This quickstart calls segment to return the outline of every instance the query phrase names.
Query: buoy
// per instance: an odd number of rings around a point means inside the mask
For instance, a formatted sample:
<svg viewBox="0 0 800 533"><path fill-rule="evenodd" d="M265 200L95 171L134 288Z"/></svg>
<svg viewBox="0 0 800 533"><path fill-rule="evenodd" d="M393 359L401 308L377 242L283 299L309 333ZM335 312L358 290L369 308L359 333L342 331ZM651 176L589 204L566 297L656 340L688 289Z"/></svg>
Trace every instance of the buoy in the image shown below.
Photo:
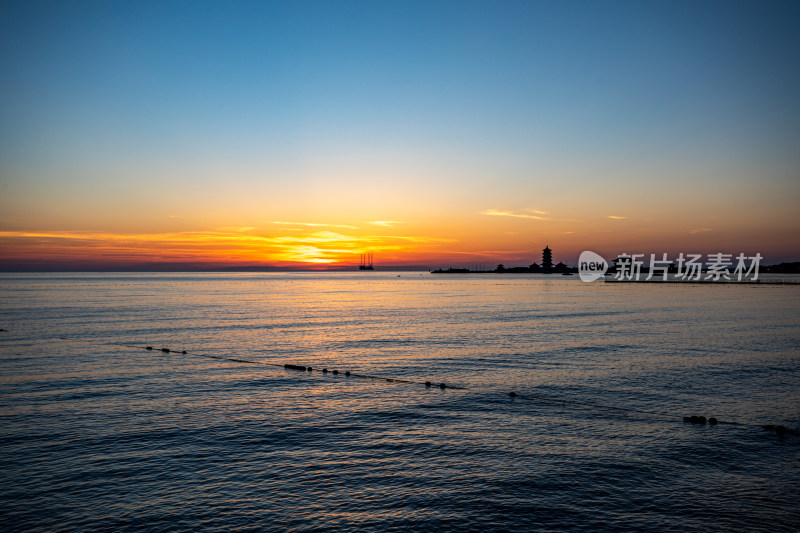
<svg viewBox="0 0 800 533"><path fill-rule="evenodd" d="M430 381L426 381L425 384L426 387L430 388L431 386L432 385Z"/></svg>
<svg viewBox="0 0 800 533"><path fill-rule="evenodd" d="M312 372L313 368L309 366L306 370L309 372Z"/></svg>
<svg viewBox="0 0 800 533"><path fill-rule="evenodd" d="M340 374L339 373L339 371L337 370L333 370L333 374L336 375Z"/></svg>
<svg viewBox="0 0 800 533"><path fill-rule="evenodd" d="M328 371L327 368L323 368L322 372L325 373L329 372Z"/></svg>
<svg viewBox="0 0 800 533"><path fill-rule="evenodd" d="M184 350L183 349L182 354L187 354L187 352L188 351Z"/></svg>
<svg viewBox="0 0 800 533"><path fill-rule="evenodd" d="M349 371L347 371L344 373L346 374L344 375L349 377L351 374Z"/></svg>
<svg viewBox="0 0 800 533"><path fill-rule="evenodd" d="M440 385L439 385L441 389L445 389L446 387L445 383L440 383Z"/></svg>
<svg viewBox="0 0 800 533"><path fill-rule="evenodd" d="M787 428L782 425L777 425L779 426L776 426L775 430L778 435L783 435L787 432Z"/></svg>
<svg viewBox="0 0 800 533"><path fill-rule="evenodd" d="M708 423L711 425L716 425L718 422L716 418L714 417L709 417L708 419Z"/></svg>
<svg viewBox="0 0 800 533"><path fill-rule="evenodd" d="M284 368L293 370L306 371L306 367L305 366L301 366L290 364L289 365L288 363L284 365Z"/></svg>
<svg viewBox="0 0 800 533"><path fill-rule="evenodd" d="M146 350L152 350L153 348L152 346L148 346L147 345Z"/></svg>
<svg viewBox="0 0 800 533"><path fill-rule="evenodd" d="M169 353L170 351L170 349L166 348L162 348L161 351L165 353Z"/></svg>
<svg viewBox="0 0 800 533"><path fill-rule="evenodd" d="M513 391L509 393L509 396L513 398L517 396L517 394Z"/></svg>

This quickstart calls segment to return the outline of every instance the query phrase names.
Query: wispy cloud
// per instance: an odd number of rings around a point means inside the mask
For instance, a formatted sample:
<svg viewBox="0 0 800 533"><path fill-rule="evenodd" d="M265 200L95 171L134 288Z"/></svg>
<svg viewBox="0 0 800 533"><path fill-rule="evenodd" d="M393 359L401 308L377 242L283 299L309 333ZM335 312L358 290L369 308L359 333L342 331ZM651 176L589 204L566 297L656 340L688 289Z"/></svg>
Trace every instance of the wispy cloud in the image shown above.
<svg viewBox="0 0 800 533"><path fill-rule="evenodd" d="M359 229L358 227L350 225L345 225L322 223L316 223L294 222L274 221L273 224L284 225L300 226L313 227L326 227L348 229Z"/></svg>
<svg viewBox="0 0 800 533"><path fill-rule="evenodd" d="M56 231L26 232L0 231L0 258L13 258L19 261L72 261L114 263L130 263L176 261L205 261L223 264L236 263L345 263L356 260L359 253L365 250L389 254L423 253L436 249L442 243L455 242L450 239L441 239L409 235L355 235L323 229L306 229L300 228L287 228L278 232L267 232L251 227L227 227L209 231L139 234Z"/></svg>
<svg viewBox="0 0 800 533"><path fill-rule="evenodd" d="M520 213L511 211L488 209L481 212L480 214L492 216L502 216L520 218L539 220L551 220L550 218L542 216L548 212L530 209Z"/></svg>
<svg viewBox="0 0 800 533"><path fill-rule="evenodd" d="M713 231L713 228L697 228L693 229L690 229L689 232L691 234L703 233L704 232Z"/></svg>
<svg viewBox="0 0 800 533"><path fill-rule="evenodd" d="M606 219L607 218L615 220L624 220L628 218L627 216L608 215L607 215Z"/></svg>
<svg viewBox="0 0 800 533"><path fill-rule="evenodd" d="M396 224L402 224L402 222L398 221L372 221L371 224L387 227L390 227Z"/></svg>
<svg viewBox="0 0 800 533"><path fill-rule="evenodd" d="M256 229L255 227L222 227L217 230L220 232L228 232L245 233L250 232Z"/></svg>

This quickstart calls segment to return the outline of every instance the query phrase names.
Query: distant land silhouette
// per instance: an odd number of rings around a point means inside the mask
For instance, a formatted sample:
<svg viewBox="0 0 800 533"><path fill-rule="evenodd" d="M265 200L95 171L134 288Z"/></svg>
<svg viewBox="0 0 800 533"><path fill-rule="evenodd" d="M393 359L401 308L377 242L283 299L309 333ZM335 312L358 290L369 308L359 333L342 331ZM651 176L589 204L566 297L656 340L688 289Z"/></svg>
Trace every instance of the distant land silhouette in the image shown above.
<svg viewBox="0 0 800 533"><path fill-rule="evenodd" d="M282 265L278 266L269 264L231 265L208 262L177 262L108 263L84 261L25 261L6 259L0 261L0 272L232 272L289 272L296 271L319 272L342 272L359 270L359 263L314 264ZM406 271L417 272L426 271L438 274L490 273L513 274L533 273L537 274L548 273L543 260L541 264L533 263L527 266L508 266L498 263L495 268L485 268L478 266L471 268L456 267L432 269L428 265L412 264L398 265L386 264L381 266L381 271ZM783 274L800 274L800 261L796 262L785 262L773 265L760 265L758 273ZM551 263L549 273L554 274L576 273L578 269L562 262L552 265L552 250L550 250ZM642 266L641 272L646 274L650 271L647 266ZM361 265L371 266L371 256ZM612 261L608 272L614 273ZM671 268L669 272L674 272L676 268Z"/></svg>
<svg viewBox="0 0 800 533"><path fill-rule="evenodd" d="M542 251L542 259L541 264L533 263L527 266L506 267L503 263L497 265L495 269L491 270L460 268L437 269L430 272L438 274L445 273L532 273L555 274L560 274L567 275L578 272L578 267L570 267L562 262L553 266L552 251L548 244Z"/></svg>
<svg viewBox="0 0 800 533"><path fill-rule="evenodd" d="M546 274L560 274L567 275L579 272L577 267L568 265L561 262L555 265L552 264L552 251L548 245L542 251L542 264L533 263L527 266L506 267L503 263L499 264L493 269L485 269L477 267L475 269L454 267L434 269L429 272L436 274L502 273L507 274L533 273ZM758 273L785 274L800 274L800 262L785 262L775 265L759 265ZM612 259L607 274L612 274L616 272L616 265ZM643 274L649 273L649 267L643 264L639 270ZM677 265L673 264L668 268L668 272L677 273Z"/></svg>

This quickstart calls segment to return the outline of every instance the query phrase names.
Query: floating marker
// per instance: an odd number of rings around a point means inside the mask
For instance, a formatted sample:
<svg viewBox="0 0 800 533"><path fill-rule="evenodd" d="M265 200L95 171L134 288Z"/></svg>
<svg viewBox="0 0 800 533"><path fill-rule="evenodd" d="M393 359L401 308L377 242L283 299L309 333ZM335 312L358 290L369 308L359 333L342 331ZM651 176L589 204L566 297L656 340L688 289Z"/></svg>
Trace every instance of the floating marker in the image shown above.
<svg viewBox="0 0 800 533"><path fill-rule="evenodd" d="M162 348L161 351L165 353L170 353L170 349L166 348Z"/></svg>
<svg viewBox="0 0 800 533"><path fill-rule="evenodd" d="M711 425L715 425L719 422L718 421L715 417L709 417L708 419L708 423Z"/></svg>
<svg viewBox="0 0 800 533"><path fill-rule="evenodd" d="M514 398L518 395L513 391L509 393L509 396L512 398Z"/></svg>
<svg viewBox="0 0 800 533"><path fill-rule="evenodd" d="M337 370L333 370L333 374L336 375L340 374L339 373L339 371Z"/></svg>
<svg viewBox="0 0 800 533"><path fill-rule="evenodd" d="M693 424L697 424L704 425L706 424L706 418L703 416L698 416L692 415L694 416L687 417L683 417L684 422L689 422Z"/></svg>
<svg viewBox="0 0 800 533"><path fill-rule="evenodd" d="M441 389L445 389L446 387L445 383L440 383L440 385L439 385Z"/></svg>
<svg viewBox="0 0 800 533"><path fill-rule="evenodd" d="M426 387L429 388L433 385L431 383L430 381L426 381L425 384Z"/></svg>
<svg viewBox="0 0 800 533"><path fill-rule="evenodd" d="M325 373L329 372L328 371L327 368L323 368L322 372Z"/></svg>
<svg viewBox="0 0 800 533"><path fill-rule="evenodd" d="M286 364L285 363L284 368L294 370L305 371L306 367L305 366L301 366L290 364Z"/></svg>
<svg viewBox="0 0 800 533"><path fill-rule="evenodd" d="M788 433L788 434L796 436L800 436L800 432L796 430L790 429L782 425L763 425L762 428L766 430L773 431L782 436Z"/></svg>
<svg viewBox="0 0 800 533"><path fill-rule="evenodd" d="M307 371L310 372L314 369L313 368L309 366L309 367L306 368Z"/></svg>
<svg viewBox="0 0 800 533"><path fill-rule="evenodd" d="M187 354L187 352L188 351L184 350L183 349L182 354Z"/></svg>
<svg viewBox="0 0 800 533"><path fill-rule="evenodd" d="M147 345L146 350L153 350L153 347L152 346L148 346Z"/></svg>
<svg viewBox="0 0 800 533"><path fill-rule="evenodd" d="M344 373L346 374L344 375L349 377L351 374L349 371L347 371Z"/></svg>

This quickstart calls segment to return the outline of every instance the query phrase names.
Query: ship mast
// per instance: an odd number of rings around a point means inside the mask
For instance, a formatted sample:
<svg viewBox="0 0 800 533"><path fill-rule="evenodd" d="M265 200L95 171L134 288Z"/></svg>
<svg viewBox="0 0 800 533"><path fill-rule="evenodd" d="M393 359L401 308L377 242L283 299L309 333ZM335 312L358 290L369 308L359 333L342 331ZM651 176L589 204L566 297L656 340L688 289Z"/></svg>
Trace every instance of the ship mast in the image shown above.
<svg viewBox="0 0 800 533"><path fill-rule="evenodd" d="M373 253L362 253L360 259L360 263L359 270L374 270L373 261Z"/></svg>

